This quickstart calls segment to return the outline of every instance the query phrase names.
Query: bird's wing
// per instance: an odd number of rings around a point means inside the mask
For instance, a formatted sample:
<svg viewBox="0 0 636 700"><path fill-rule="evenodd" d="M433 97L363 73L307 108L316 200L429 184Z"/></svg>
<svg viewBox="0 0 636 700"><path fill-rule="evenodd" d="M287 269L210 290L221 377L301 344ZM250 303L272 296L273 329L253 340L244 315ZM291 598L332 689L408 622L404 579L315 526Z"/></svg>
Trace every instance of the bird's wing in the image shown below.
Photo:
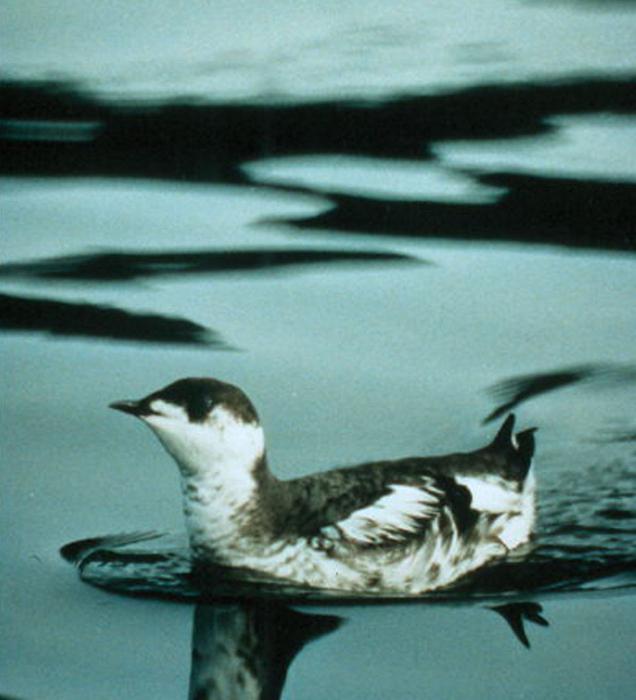
<svg viewBox="0 0 636 700"><path fill-rule="evenodd" d="M382 493L370 502L339 519L320 527L318 539L324 544L325 540L333 542L344 541L353 544L369 546L404 542L423 532L434 518L439 516L445 503L445 494L432 478L423 477L408 483L389 483Z"/></svg>

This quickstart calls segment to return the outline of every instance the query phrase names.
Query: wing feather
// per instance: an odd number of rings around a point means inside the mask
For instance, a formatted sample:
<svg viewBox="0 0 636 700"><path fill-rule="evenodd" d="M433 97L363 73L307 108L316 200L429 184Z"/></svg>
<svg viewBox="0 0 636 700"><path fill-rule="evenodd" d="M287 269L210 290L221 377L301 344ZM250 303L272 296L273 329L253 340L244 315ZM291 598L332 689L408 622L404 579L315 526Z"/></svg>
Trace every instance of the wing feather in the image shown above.
<svg viewBox="0 0 636 700"><path fill-rule="evenodd" d="M367 506L357 509L345 518L319 529L321 537L330 540L345 540L353 544L370 545L404 542L423 530L430 520L438 516L441 510L444 494L434 483L422 480L421 484L388 484L388 491Z"/></svg>

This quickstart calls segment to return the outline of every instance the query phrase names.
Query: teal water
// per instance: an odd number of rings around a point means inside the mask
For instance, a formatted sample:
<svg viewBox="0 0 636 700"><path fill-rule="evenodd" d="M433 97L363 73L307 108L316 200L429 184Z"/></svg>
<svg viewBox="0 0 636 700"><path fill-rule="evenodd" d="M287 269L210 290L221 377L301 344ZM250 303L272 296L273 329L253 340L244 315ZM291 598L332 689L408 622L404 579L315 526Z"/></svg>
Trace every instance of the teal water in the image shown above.
<svg viewBox="0 0 636 700"><path fill-rule="evenodd" d="M3 508L4 556L10 571L3 594L3 617L15 634L4 644L6 690L19 696L72 697L88 692L108 699L125 683L130 697L187 695L193 606L124 598L85 587L56 551L63 543L83 537L136 530L182 531L176 470L146 430L106 409L114 398L140 395L179 376L208 374L237 382L253 396L266 427L272 469L285 478L365 459L473 448L488 440L494 426L481 424L498 402L488 388L507 377L599 362L613 370L531 398L516 408L521 423L539 425L537 467L541 516L539 543L572 549L574 563L610 562L604 576L569 585L570 593L542 593L537 583L513 598L541 603L549 628L526 622L530 653L520 644L503 618L487 608L502 602L495 594L484 599L469 593L446 603L305 609L307 614L330 613L347 621L305 648L291 665L283 697L381 697L391 686L404 697L420 686L433 696L464 697L487 696L619 697L629 682L632 645L628 630L634 596L620 594L620 587L633 585L634 445L627 437L633 429L632 307L625 302L634 289L633 258L615 254L568 253L551 249L338 237L338 248L396 251L421 261L356 262L187 277L157 277L146 281L94 283L6 278L2 288L7 294L78 301L185 317L215 330L235 349L72 338L24 332L3 337L5 410L3 420L6 503ZM245 218L258 218L260 202L228 189L212 190L209 198L198 189L95 182L14 182L6 207L16 224L4 247L13 261L51 256L54 245L35 236L38 225L74 221L78 232L65 252L92 250L101 232L82 223L82 208L90 202L91 219L109 228L118 195L137 199L138 224L128 224L144 244L143 221L153 199L175 215L161 219L167 242L183 224L180 214L202 221L210 206L225 225L213 247L231 239L231 249L289 245L289 234L246 225ZM268 212L321 206L313 201L291 202L287 196L267 199ZM209 240L192 224L185 227L184 249ZM326 234L310 240L315 248L336 247ZM152 248L165 245L156 235Z"/></svg>
<svg viewBox="0 0 636 700"><path fill-rule="evenodd" d="M628 3L508 3L492 0L477 11L458 1L424 13L418 2L393 7L339 3L337 12L279 1L268 12L250 3L210 3L183 17L171 3L99 4L91 17L73 1L61 13L40 2L2 4L5 60L0 103L0 311L2 434L0 694L22 698L280 697L287 698L626 698L632 686L636 512L635 331L634 129L630 52L635 14ZM176 601L160 598L176 579L156 583L150 566L121 585L108 571L88 586L58 551L74 539L143 531L184 533L176 470L149 432L106 408L112 400L142 396L177 377L213 375L242 386L254 401L265 425L271 467L281 478L373 459L474 449L488 442L497 427L492 415L514 409L521 426L538 426L539 526L535 553L465 582L451 594L407 602L263 599L196 605L176 583ZM146 541L145 553L175 545Z"/></svg>

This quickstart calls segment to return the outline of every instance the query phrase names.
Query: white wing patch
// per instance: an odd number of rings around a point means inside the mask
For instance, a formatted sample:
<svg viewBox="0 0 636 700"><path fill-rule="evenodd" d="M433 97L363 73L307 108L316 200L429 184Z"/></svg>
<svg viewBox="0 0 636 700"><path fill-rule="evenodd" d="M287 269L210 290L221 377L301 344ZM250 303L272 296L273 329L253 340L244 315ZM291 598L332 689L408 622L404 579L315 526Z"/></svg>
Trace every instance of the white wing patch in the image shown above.
<svg viewBox="0 0 636 700"><path fill-rule="evenodd" d="M399 543L422 528L422 520L430 520L440 513L440 497L444 494L441 490L430 485L420 487L395 484L389 486L390 492L380 498L370 505L355 511L345 519L321 529L321 535L330 540L342 538L361 544L370 545L391 541Z"/></svg>
<svg viewBox="0 0 636 700"><path fill-rule="evenodd" d="M456 475L455 481L469 490L471 495L471 507L476 510L494 513L506 513L520 509L520 493L511 488L509 484L499 477L493 476L472 476Z"/></svg>

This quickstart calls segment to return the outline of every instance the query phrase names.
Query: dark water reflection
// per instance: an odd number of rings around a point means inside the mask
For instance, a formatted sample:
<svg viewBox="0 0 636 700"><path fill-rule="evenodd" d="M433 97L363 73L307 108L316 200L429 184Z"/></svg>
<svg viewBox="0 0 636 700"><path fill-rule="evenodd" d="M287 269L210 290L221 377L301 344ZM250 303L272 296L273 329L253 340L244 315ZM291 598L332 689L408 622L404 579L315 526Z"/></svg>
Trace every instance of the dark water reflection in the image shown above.
<svg viewBox="0 0 636 700"><path fill-rule="evenodd" d="M230 348L215 331L185 319L170 317L158 314L146 314L84 302L72 302L43 298L35 298L4 294L0 294L0 332L38 332L65 337L97 338L107 340L170 344L192 344L226 350Z"/></svg>
<svg viewBox="0 0 636 700"><path fill-rule="evenodd" d="M243 161L278 155L331 153L420 160L427 155L430 142L453 139L491 139L544 134L551 129L547 119L554 115L595 113L632 114L636 111L636 99L631 78L593 77L564 81L479 86L441 94L355 102L349 100L321 101L308 104L244 104L208 105L181 103L111 105L94 98L79 86L60 83L0 83L1 118L11 122L0 131L7 153L0 167L4 173L39 174L108 174L235 182L240 177L237 167ZM63 145L63 128L69 121L89 123L94 130L93 143L77 145L75 137L66 149ZM39 136L40 158L34 159L34 124L41 120L62 122L50 150ZM23 136L17 126L24 122Z"/></svg>
<svg viewBox="0 0 636 700"><path fill-rule="evenodd" d="M425 264L424 260L392 252L306 249L251 249L236 251L181 251L148 253L134 252L112 252L58 257L26 262L0 265L0 277L80 282L86 285L92 283L121 283L165 276L182 278L192 275L230 274L234 272L266 273L280 268L289 269L304 266L324 267L338 263L357 264L365 263L414 262ZM114 341L131 341L147 343L184 344L223 350L235 349L215 330L187 319L131 311L87 302L71 302L48 298L35 298L0 293L0 332L43 332L58 336L92 338Z"/></svg>
<svg viewBox="0 0 636 700"><path fill-rule="evenodd" d="M636 185L626 182L611 182L595 179L582 180L562 177L534 176L511 173L498 173L490 175L472 175L476 183L504 188L505 192L495 202L486 204L385 200L363 196L346 195L334 192L324 193L334 205L332 209L310 217L281 219L275 221L303 231L320 230L334 230L345 233L357 233L420 237L449 238L468 240L511 241L604 249L635 250L636 244Z"/></svg>
<svg viewBox="0 0 636 700"><path fill-rule="evenodd" d="M309 595L307 591L284 587L255 576L248 581L243 572L220 572L217 589L210 589L194 609L191 663L188 698L192 700L219 700L223 698L260 698L273 700L282 696L289 668L305 646L337 631L343 624L356 619L356 612L372 603L386 604L386 600L325 594ZM554 592L549 583L559 579L557 590L580 591L636 585L636 562L610 556L592 572L588 551L562 546L558 556L548 554L549 546L529 558L523 556L483 570L452 590L418 599L394 600L414 607L410 643L424 647L436 638L437 632L427 627L428 616L438 608L446 609L445 623L451 624L457 639L465 643L462 617L477 607L500 616L517 642L527 648L540 648L547 638L534 632L535 626L548 628L549 622L537 597L539 587ZM72 543L63 552L68 559L77 559L84 580L115 592L136 595L160 595L193 602L202 598L190 573L184 550L159 551L150 533L146 539L147 552L140 548L144 535L132 535ZM455 678L454 658L445 669L421 663L417 671L419 679L444 679L446 689L464 681ZM368 635L368 619L357 645L368 645L370 650L379 642ZM329 606L335 614L315 614L309 603ZM612 574L612 568L623 577L620 583L594 579ZM383 669L384 660L376 659L377 673L391 673L389 668ZM515 595L510 600L506 586L514 586ZM364 683L353 678L353 685L364 688ZM302 612L291 607L303 603ZM440 620L432 615L433 628ZM524 599L522 591L525 587L529 597ZM134 547L126 555L125 546Z"/></svg>
<svg viewBox="0 0 636 700"><path fill-rule="evenodd" d="M442 94L355 103L346 100L284 105L208 105L179 103L145 106L102 103L74 86L52 83L0 83L0 141L3 147L0 174L31 175L139 177L266 187L266 183L253 181L240 167L249 161L282 156L331 154L395 159L413 162L436 160L430 146L444 140L476 141L540 135L558 129L549 123L550 117L585 114L635 114L636 96L631 78L596 77L569 81L478 87ZM630 251L636 247L636 186L631 182L522 174L504 171L490 174L463 173L476 184L498 187L505 193L490 203L411 201L325 192L334 206L328 211L312 217L276 219L302 230L327 229L342 232L478 240L510 240ZM290 186L285 188L305 192L314 190Z"/></svg>
<svg viewBox="0 0 636 700"><path fill-rule="evenodd" d="M234 272L264 272L281 268L339 263L406 262L416 262L416 258L392 252L303 249L253 249L236 251L220 250L205 251L137 252L111 252L57 257L27 262L0 265L0 276L11 277L28 277L55 280L94 282L119 282L165 276L182 276L208 274L226 274Z"/></svg>
<svg viewBox="0 0 636 700"><path fill-rule="evenodd" d="M632 431L612 431L610 435L604 439L609 442L625 443L632 442L636 442L636 430Z"/></svg>

